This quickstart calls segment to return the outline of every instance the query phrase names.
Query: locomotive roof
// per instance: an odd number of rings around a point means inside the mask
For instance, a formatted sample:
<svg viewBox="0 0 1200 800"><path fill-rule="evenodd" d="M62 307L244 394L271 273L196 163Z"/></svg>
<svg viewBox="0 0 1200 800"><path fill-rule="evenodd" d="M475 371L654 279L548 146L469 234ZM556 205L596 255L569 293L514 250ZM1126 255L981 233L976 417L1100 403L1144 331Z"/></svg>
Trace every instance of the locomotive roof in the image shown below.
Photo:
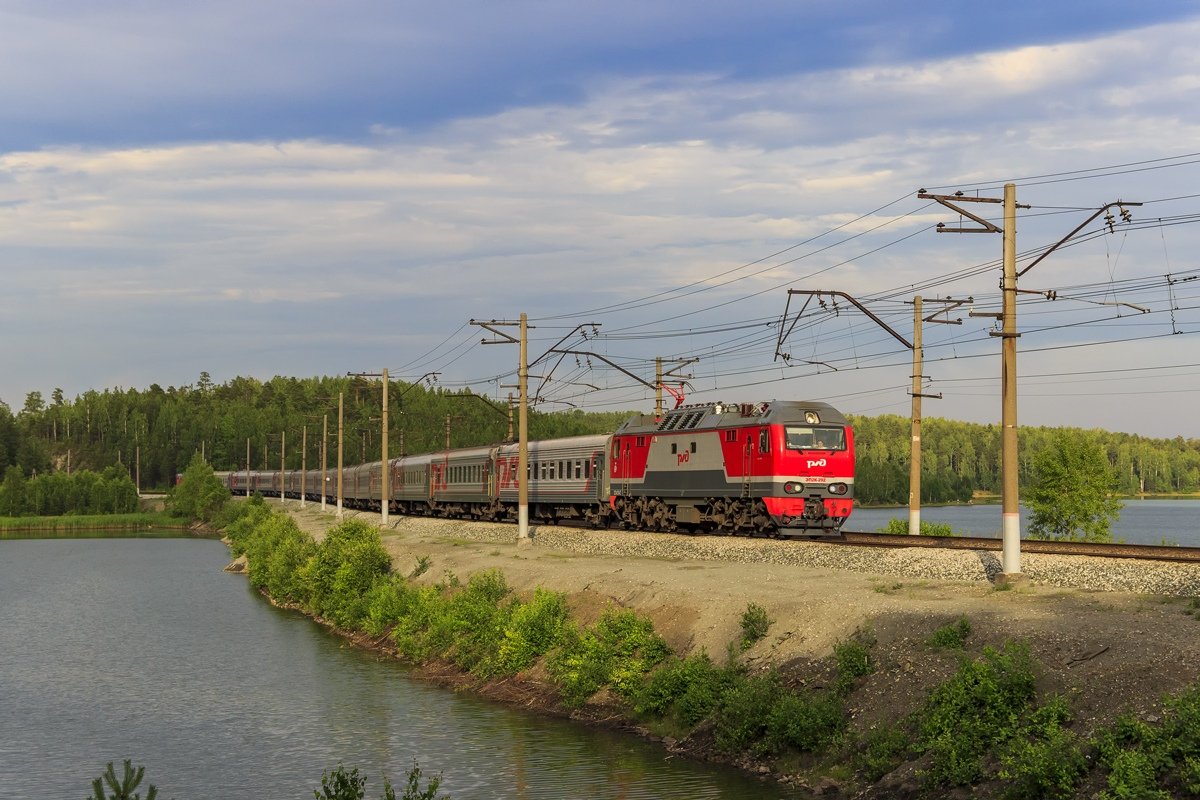
<svg viewBox="0 0 1200 800"><path fill-rule="evenodd" d="M683 406L667 412L661 419L651 415L639 415L630 418L616 431L617 435L636 433L680 431L771 424L823 424L846 425L846 418L827 403L815 401L772 400L767 402L738 404L717 402ZM814 413L818 422L812 423Z"/></svg>

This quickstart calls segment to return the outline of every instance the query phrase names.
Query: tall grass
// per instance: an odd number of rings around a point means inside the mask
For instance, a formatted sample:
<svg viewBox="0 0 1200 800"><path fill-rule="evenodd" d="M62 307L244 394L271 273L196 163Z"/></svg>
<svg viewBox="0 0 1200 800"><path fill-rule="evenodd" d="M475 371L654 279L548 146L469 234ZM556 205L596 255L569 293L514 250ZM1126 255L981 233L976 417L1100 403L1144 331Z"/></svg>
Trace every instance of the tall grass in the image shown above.
<svg viewBox="0 0 1200 800"><path fill-rule="evenodd" d="M187 525L169 514L153 512L139 512L124 514L100 515L78 515L27 517L0 517L0 533L35 532L45 532L76 533L90 531L135 531L153 528L166 528L176 530L186 529Z"/></svg>

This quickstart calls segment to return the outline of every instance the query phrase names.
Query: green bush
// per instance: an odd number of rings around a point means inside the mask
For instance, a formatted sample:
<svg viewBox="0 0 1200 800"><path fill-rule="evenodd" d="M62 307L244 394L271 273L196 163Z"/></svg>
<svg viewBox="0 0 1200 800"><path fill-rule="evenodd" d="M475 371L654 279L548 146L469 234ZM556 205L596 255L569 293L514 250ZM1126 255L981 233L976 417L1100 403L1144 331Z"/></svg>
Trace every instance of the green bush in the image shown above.
<svg viewBox="0 0 1200 800"><path fill-rule="evenodd" d="M802 751L818 751L834 740L844 727L844 708L837 695L793 690L784 686L778 672L772 671L762 675L738 677L726 691L714 715L714 738L718 748L727 753L749 752L760 756L778 753L789 747Z"/></svg>
<svg viewBox="0 0 1200 800"><path fill-rule="evenodd" d="M649 675L634 697L635 712L639 715L663 717L670 714L681 724L690 728L709 716L717 706L728 688L742 673L738 667L718 668L704 651L684 659L671 658Z"/></svg>
<svg viewBox="0 0 1200 800"><path fill-rule="evenodd" d="M229 505L239 511L222 530L229 540L231 551L236 556L246 554L247 548L258 528L273 512L267 507L261 495L256 494L248 501Z"/></svg>
<svg viewBox="0 0 1200 800"><path fill-rule="evenodd" d="M363 800L366 795L366 780L357 769L347 770L340 764L333 772L323 772L321 780L321 789L313 791L315 800ZM422 772L416 761L407 774L404 794L400 796L400 800L438 800L437 792L442 780L441 775L431 778L425 787L421 787L420 782ZM397 800L396 790L385 776L384 781L384 793L380 800ZM450 800L449 796L442 796L441 800Z"/></svg>
<svg viewBox="0 0 1200 800"><path fill-rule="evenodd" d="M1088 762L1075 735L1062 727L1070 718L1066 702L1060 697L1055 697L1034 711L1028 724L1000 752L1001 769L998 776L1008 782L1003 793L1014 800L1064 800L1073 796L1077 785L1088 768Z"/></svg>
<svg viewBox="0 0 1200 800"><path fill-rule="evenodd" d="M869 730L860 740L853 759L854 768L864 775L867 781L875 782L899 766L906 758L910 749L911 736L908 730L898 725L888 725Z"/></svg>
<svg viewBox="0 0 1200 800"><path fill-rule="evenodd" d="M755 603L750 603L741 618L742 637L741 646L743 651L748 649L765 636L773 622L768 616L766 609Z"/></svg>
<svg viewBox="0 0 1200 800"><path fill-rule="evenodd" d="M718 748L727 753L751 752L757 755L766 755L770 750L770 745L766 742L769 722L773 709L779 704L783 691L779 676L772 672L765 675L746 676L734 683L724 695L716 712L713 733Z"/></svg>
<svg viewBox="0 0 1200 800"><path fill-rule="evenodd" d="M230 492L215 475L213 469L200 455L196 454L183 474L179 483L169 491L166 506L171 513L189 519L197 519L207 522L213 522L219 515L224 506L230 499Z"/></svg>
<svg viewBox="0 0 1200 800"><path fill-rule="evenodd" d="M926 778L932 784L966 785L975 783L984 776L983 758L993 747L1006 741L1016 734L1018 721L1030 710L1035 695L1033 661L1027 646L1008 642L1000 651L986 646L980 659L963 662L953 677L934 690L920 713L920 746L933 757Z"/></svg>
<svg viewBox="0 0 1200 800"><path fill-rule="evenodd" d="M929 640L930 645L939 649L963 649L966 639L972 631L971 623L966 617L962 617L958 621L939 628L933 633Z"/></svg>
<svg viewBox="0 0 1200 800"><path fill-rule="evenodd" d="M1200 796L1200 686L1194 686L1179 696L1165 700L1162 724L1153 727L1129 715L1118 718L1113 726L1095 737L1100 763L1109 770L1106 798L1149 797L1167 797L1182 794Z"/></svg>
<svg viewBox="0 0 1200 800"><path fill-rule="evenodd" d="M924 536L952 537L958 535L948 523L927 522L923 520L920 524L919 535ZM893 518L888 521L888 524L879 530L880 533L898 535L909 535L909 523L907 519Z"/></svg>
<svg viewBox="0 0 1200 800"><path fill-rule="evenodd" d="M414 591L403 577L395 572L377 578L368 591L365 600L366 612L361 624L364 631L373 636L379 636L396 624L408 614L412 604Z"/></svg>
<svg viewBox="0 0 1200 800"><path fill-rule="evenodd" d="M392 637L400 653L412 663L424 663L433 657L442 655L452 645L452 640L440 637L452 630L440 620L446 614L447 605L438 587L424 586L410 590L406 598L407 608L405 615L398 620L393 630Z"/></svg>
<svg viewBox="0 0 1200 800"><path fill-rule="evenodd" d="M292 518L288 515L268 512L255 526L244 542L245 551L248 561L248 574L251 585L256 588L269 590L268 583L271 574L272 558L285 540L303 537L308 538L300 530ZM277 580L282 580L281 576L277 575Z"/></svg>
<svg viewBox="0 0 1200 800"><path fill-rule="evenodd" d="M867 642L857 639L845 640L834 645L834 655L837 672L835 688L839 694L845 694L853 685L856 679L872 673L875 669Z"/></svg>
<svg viewBox="0 0 1200 800"><path fill-rule="evenodd" d="M486 671L490 674L512 675L528 668L536 660L561 642L569 620L569 610L564 594L537 587L531 601L515 604L504 628L495 657L487 663Z"/></svg>
<svg viewBox="0 0 1200 800"><path fill-rule="evenodd" d="M621 696L631 699L637 691L645 674L667 656L669 651L664 641L654 631L650 620L627 610L609 610L591 627L582 631L570 626L564 628L561 648L552 653L547 666L568 705L580 705L602 687L610 686Z"/></svg>
<svg viewBox="0 0 1200 800"><path fill-rule="evenodd" d="M378 576L386 574L390 569L390 559L383 547L377 528L360 520L347 520L329 530L318 547L315 555L304 568L304 577L309 595L310 608L317 614L342 627L355 627L366 612L364 598Z"/></svg>
<svg viewBox="0 0 1200 800"><path fill-rule="evenodd" d="M124 760L123 765L123 776L118 781L113 763L109 761L105 772L92 782L93 794L89 800L140 800L140 794L134 792L143 780L145 768L141 766L133 769L131 760ZM158 791L154 785L150 785L147 790L146 800L155 800ZM104 789L106 784L111 793L106 795Z"/></svg>
<svg viewBox="0 0 1200 800"><path fill-rule="evenodd" d="M303 579L303 569L316 552L317 546L311 537L294 526L283 528L274 542L274 546L266 560L265 587L269 595L277 601L308 603L308 588Z"/></svg>
<svg viewBox="0 0 1200 800"><path fill-rule="evenodd" d="M830 744L843 731L845 720L845 709L840 699L834 694L790 690L784 692L772 710L768 719L768 730L767 741L771 750L777 752L789 747L804 752L818 752Z"/></svg>
<svg viewBox="0 0 1200 800"><path fill-rule="evenodd" d="M511 604L502 604L511 592L502 574L495 569L473 574L465 587L449 599L446 613L437 620L448 629L444 632L435 632L435 636L450 642L449 656L455 664L464 670L489 672L485 665L495 659L511 615Z"/></svg>

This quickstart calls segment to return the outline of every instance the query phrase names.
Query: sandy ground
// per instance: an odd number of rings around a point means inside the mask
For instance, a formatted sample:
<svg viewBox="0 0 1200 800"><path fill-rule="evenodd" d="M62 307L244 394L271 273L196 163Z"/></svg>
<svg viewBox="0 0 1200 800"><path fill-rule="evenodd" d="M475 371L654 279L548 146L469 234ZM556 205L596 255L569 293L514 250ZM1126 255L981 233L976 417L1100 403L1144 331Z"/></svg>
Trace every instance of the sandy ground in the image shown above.
<svg viewBox="0 0 1200 800"><path fill-rule="evenodd" d="M829 569L663 557L639 558L588 555L538 544L518 547L513 526L393 516L383 538L397 571L410 574L420 558L429 558L429 570L417 580L433 582L451 572L463 579L480 570L499 568L516 592L525 594L540 586L567 593L579 617L592 620L610 605L634 609L649 616L676 653L687 653L702 648L722 662L730 642L741 638L740 618L750 602L764 606L773 622L767 636L742 656L749 665L777 664L796 681L818 686L830 676L829 661L835 643L857 635L871 640L876 669L851 696L852 726L859 728L897 719L915 709L931 689L955 671L960 655L932 648L926 642L936 629L967 616L972 626L968 653L1014 640L1027 642L1041 665L1040 689L1068 696L1083 731L1128 710L1152 720L1160 713L1162 695L1177 692L1197 681L1200 659L1200 614L1193 599L1064 589L1027 583L1003 591L986 582L951 582ZM303 510L292 500L285 505L302 527L319 537L335 520L313 503ZM483 526L503 541L472 539L471 526Z"/></svg>

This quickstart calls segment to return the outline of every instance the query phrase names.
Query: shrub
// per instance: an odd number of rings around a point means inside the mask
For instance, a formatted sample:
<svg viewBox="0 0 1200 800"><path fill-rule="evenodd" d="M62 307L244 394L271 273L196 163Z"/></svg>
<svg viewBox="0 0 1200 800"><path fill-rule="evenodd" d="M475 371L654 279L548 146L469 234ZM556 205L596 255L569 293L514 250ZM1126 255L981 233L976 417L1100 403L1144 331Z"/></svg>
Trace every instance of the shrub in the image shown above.
<svg viewBox="0 0 1200 800"><path fill-rule="evenodd" d="M750 603L741 618L742 637L741 646L743 651L748 649L764 637L773 621L769 618L765 608L755 603Z"/></svg>
<svg viewBox="0 0 1200 800"><path fill-rule="evenodd" d="M862 738L853 760L855 768L863 774L869 782L875 782L900 765L904 760L909 751L911 738L909 732L900 726L887 725L883 727L871 729Z"/></svg>
<svg viewBox="0 0 1200 800"><path fill-rule="evenodd" d="M844 706L836 695L818 693L810 691L789 691L784 692L772 710L768 719L768 732L767 743L772 750L777 752L789 747L805 752L819 751L832 742L843 729L845 716Z"/></svg>
<svg viewBox="0 0 1200 800"><path fill-rule="evenodd" d="M639 689L634 699L635 712L642 716L665 716L671 713L683 726L692 727L711 714L721 700L726 690L741 673L737 667L718 668L704 651L684 659L672 658L651 674Z"/></svg>
<svg viewBox="0 0 1200 800"><path fill-rule="evenodd" d="M215 475L213 469L200 455L196 454L183 474L180 483L169 491L167 502L167 508L172 514L189 519L199 519L206 522L212 522L231 497L228 490Z"/></svg>
<svg viewBox="0 0 1200 800"><path fill-rule="evenodd" d="M449 647L452 641L438 640L433 637L434 631L444 632L449 629L439 621L446 612L446 603L437 587L425 586L411 590L406 597L407 607L406 613L398 621L391 635L400 653L408 660L414 663L423 663L436 655L442 655Z"/></svg>
<svg viewBox="0 0 1200 800"><path fill-rule="evenodd" d="M1005 796L1022 800L1038 800L1042 798L1053 800L1064 800L1074 795L1076 786L1088 768L1088 762L1080 748L1076 736L1062 727L1070 719L1065 700L1056 697L1034 711L1029 722L1017 737L1010 741L1000 754L1001 768L998 776L1007 781Z"/></svg>
<svg viewBox="0 0 1200 800"><path fill-rule="evenodd" d="M582 632L568 625L564 630L562 646L551 655L548 665L551 675L559 686L565 701L571 705L580 705L602 687L609 685L621 696L631 698L640 687L644 675L667 656L669 651L665 643L654 631L651 621L629 610L610 611L604 613L594 625Z"/></svg>
<svg viewBox="0 0 1200 800"><path fill-rule="evenodd" d="M286 539L307 538L300 530L292 518L285 514L267 512L257 523L247 536L243 543L245 554L249 562L248 574L251 585L257 588L270 590L268 584L271 572L272 558ZM277 569L277 583L290 582L290 577L283 577Z"/></svg>
<svg viewBox="0 0 1200 800"><path fill-rule="evenodd" d="M93 794L91 800L140 800L140 794L135 794L134 790L140 785L144 775L145 768L141 765L134 769L131 760L124 760L123 765L123 776L119 781L116 776L113 763L109 761L105 772L92 782ZM147 792L146 800L154 800L157 796L157 788L153 785L149 785ZM104 791L105 783L111 791L107 796Z"/></svg>
<svg viewBox="0 0 1200 800"><path fill-rule="evenodd" d="M249 501L230 505L240 510L235 518L230 521L224 532L230 543L231 550L236 557L245 554L248 544L258 528L272 513L261 496L256 494Z"/></svg>
<svg viewBox="0 0 1200 800"><path fill-rule="evenodd" d="M750 752L759 756L778 753L788 747L803 751L817 751L832 742L844 727L844 707L836 695L794 690L785 687L776 670L762 675L737 677L728 688L714 714L714 738L718 748L728 753Z"/></svg>
<svg viewBox="0 0 1200 800"><path fill-rule="evenodd" d="M435 636L451 642L450 658L459 667L467 670L488 672L485 663L494 662L511 615L511 604L502 605L502 601L511 593L502 574L495 569L473 574L465 587L449 599L446 613L437 620L448 628L443 632L435 632Z"/></svg>
<svg viewBox="0 0 1200 800"><path fill-rule="evenodd" d="M377 528L359 520L347 520L331 529L317 548L316 554L305 567L304 574L312 611L346 628L355 625L365 613L364 597L378 576L386 574L390 568L390 559L384 549Z"/></svg>
<svg viewBox="0 0 1200 800"><path fill-rule="evenodd" d="M769 722L773 710L779 703L783 690L779 677L775 672L763 675L745 677L733 684L725 694L715 715L714 738L718 748L727 753L739 753L748 751L764 756L771 748L766 742Z"/></svg>
<svg viewBox="0 0 1200 800"><path fill-rule="evenodd" d="M303 568L316 553L317 545L310 536L293 527L282 531L268 557L265 579L265 588L274 600L304 603L308 602L308 588L303 579Z"/></svg>
<svg viewBox="0 0 1200 800"><path fill-rule="evenodd" d="M856 679L872 673L874 666L867 643L858 639L851 639L834 645L834 655L837 672L835 688L838 694L845 694L851 689Z"/></svg>
<svg viewBox="0 0 1200 800"><path fill-rule="evenodd" d="M530 601L514 605L505 627L494 659L488 663L485 671L489 674L511 675L526 669L533 664L534 660L548 652L561 641L569 619L569 610L564 594L538 588Z"/></svg>
<svg viewBox="0 0 1200 800"><path fill-rule="evenodd" d="M1034 698L1033 662L1027 646L1008 642L1001 650L985 647L981 659L962 662L957 674L933 691L920 714L920 744L933 758L926 778L932 784L970 785L983 777L983 756L995 745L1003 742L1015 735L1017 722L1028 710Z"/></svg>
<svg viewBox="0 0 1200 800"><path fill-rule="evenodd" d="M1163 785L1193 796L1200 795L1200 686L1194 686L1183 694L1165 701L1163 722L1155 728L1131 716L1119 717L1112 727L1099 735L1096 742L1101 764L1109 769L1108 787L1104 798L1151 797L1170 797L1171 793L1157 788Z"/></svg>
<svg viewBox="0 0 1200 800"><path fill-rule="evenodd" d="M365 785L367 780L360 775L357 769L347 770L341 764L331 772L322 773L321 789L314 791L314 799L319 800L363 800L366 795ZM400 800L438 800L437 792L442 780L441 775L431 778L423 789L420 785L421 769L414 760L414 765L407 773L404 793L400 796ZM397 800L396 790L385 776L384 781L384 793L381 800ZM442 800L449 800L448 796L442 796Z"/></svg>
<svg viewBox="0 0 1200 800"><path fill-rule="evenodd" d="M412 605L414 592L401 575L393 574L378 577L372 585L365 598L366 612L361 624L364 631L373 636L378 636L405 617Z"/></svg>
<svg viewBox="0 0 1200 800"><path fill-rule="evenodd" d="M337 768L331 772L323 772L321 780L321 789L314 791L314 799L319 800L362 800L365 796L365 788L366 778L361 776L357 768L347 771L340 763Z"/></svg>
<svg viewBox="0 0 1200 800"><path fill-rule="evenodd" d="M920 524L919 536L928 536L951 537L958 535L948 523L927 522L923 520ZM888 521L888 524L879 530L881 534L907 535L909 531L909 523L907 519L893 518Z"/></svg>
<svg viewBox="0 0 1200 800"><path fill-rule="evenodd" d="M966 639L972 631L971 623L965 616L957 621L939 628L933 633L929 640L930 645L939 649L963 649Z"/></svg>

